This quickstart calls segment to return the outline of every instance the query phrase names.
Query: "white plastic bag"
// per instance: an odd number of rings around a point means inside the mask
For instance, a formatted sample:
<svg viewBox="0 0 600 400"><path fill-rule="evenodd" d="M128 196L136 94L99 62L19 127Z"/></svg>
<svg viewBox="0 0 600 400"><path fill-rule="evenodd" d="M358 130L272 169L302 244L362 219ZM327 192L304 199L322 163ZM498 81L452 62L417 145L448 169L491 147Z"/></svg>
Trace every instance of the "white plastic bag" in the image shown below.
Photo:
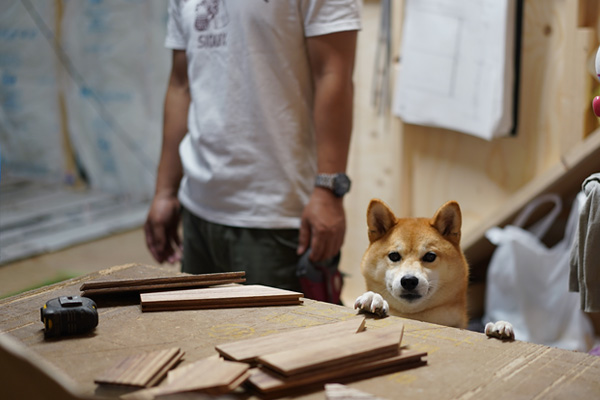
<svg viewBox="0 0 600 400"><path fill-rule="evenodd" d="M486 237L497 246L490 262L488 270L484 323L501 320L507 321L513 324L516 339L571 350L588 351L593 342L593 328L587 316L580 310L578 294L569 292L569 255L577 225L579 210L576 200L569 215L564 239L549 249L541 240L560 212L562 205L560 197L554 194L548 194L533 200L521 213L512 224L502 228L497 227L487 230ZM554 202L554 208L544 217L528 230L521 228L529 217L540 205L547 202Z"/></svg>

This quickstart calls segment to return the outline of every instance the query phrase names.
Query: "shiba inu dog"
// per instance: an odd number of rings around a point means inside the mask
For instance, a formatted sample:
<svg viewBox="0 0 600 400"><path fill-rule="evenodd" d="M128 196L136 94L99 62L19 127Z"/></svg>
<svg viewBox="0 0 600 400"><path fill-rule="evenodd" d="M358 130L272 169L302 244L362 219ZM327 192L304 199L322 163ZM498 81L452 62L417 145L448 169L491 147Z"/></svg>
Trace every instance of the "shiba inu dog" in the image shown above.
<svg viewBox="0 0 600 400"><path fill-rule="evenodd" d="M380 200L374 198L368 206L367 219L369 244L361 263L361 270L366 282L367 292L357 298L354 308L383 316L388 314L458 328L466 328L468 323L467 310L467 292L469 268L460 246L462 217L458 202L450 201L441 206L432 218L397 218L388 206ZM502 321L486 325L486 335L509 339L514 337L512 326L508 323Z"/></svg>

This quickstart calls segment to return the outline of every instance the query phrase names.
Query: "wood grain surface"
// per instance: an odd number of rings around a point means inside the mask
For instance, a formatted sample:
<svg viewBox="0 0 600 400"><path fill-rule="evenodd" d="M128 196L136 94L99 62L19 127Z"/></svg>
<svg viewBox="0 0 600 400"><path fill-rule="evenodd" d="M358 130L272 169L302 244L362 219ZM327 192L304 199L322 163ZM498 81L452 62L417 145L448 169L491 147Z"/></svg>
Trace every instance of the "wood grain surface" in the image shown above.
<svg viewBox="0 0 600 400"><path fill-rule="evenodd" d="M180 348L171 348L168 349L134 355L126 357L114 366L106 371L93 381L99 384L108 384L147 387L153 386L166 376L167 372L183 357L183 353Z"/></svg>
<svg viewBox="0 0 600 400"><path fill-rule="evenodd" d="M215 346L216 350L224 357L232 360L255 363L259 356L278 352L289 349L290 343L299 348L312 343L316 340L325 340L363 331L365 326L365 317L358 316L347 320L292 330L260 337L225 343Z"/></svg>
<svg viewBox="0 0 600 400"><path fill-rule="evenodd" d="M82 295L89 296L130 292L140 292L138 293L203 287L235 283L241 283L245 282L245 272L220 273L193 275L183 275L170 277L130 279L108 280L98 280L84 283L80 288Z"/></svg>
<svg viewBox="0 0 600 400"><path fill-rule="evenodd" d="M315 374L319 371L341 367L351 364L359 364L391 357L398 355L404 328L402 324L392 326L374 330L369 330L356 334L345 334L323 340L316 336L312 342L299 346L294 346L282 351L265 355L258 357L258 363L285 376L290 376L305 373Z"/></svg>
<svg viewBox="0 0 600 400"><path fill-rule="evenodd" d="M302 293L259 285L241 285L237 286L228 286L150 293L141 293L141 299L142 311L165 311L216 308L245 307L280 305L296 305L301 304Z"/></svg>

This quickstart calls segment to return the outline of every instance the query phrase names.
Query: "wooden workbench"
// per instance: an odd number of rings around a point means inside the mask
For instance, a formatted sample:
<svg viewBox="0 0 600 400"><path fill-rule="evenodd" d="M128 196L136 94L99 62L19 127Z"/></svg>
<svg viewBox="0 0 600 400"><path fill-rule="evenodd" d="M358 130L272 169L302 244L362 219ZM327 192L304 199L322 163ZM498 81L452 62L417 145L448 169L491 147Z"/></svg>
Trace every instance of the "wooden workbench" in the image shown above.
<svg viewBox="0 0 600 400"><path fill-rule="evenodd" d="M300 306L250 308L142 313L138 304L112 306L99 303L99 325L92 334L44 341L39 308L49 299L63 295L78 295L82 282L100 277L121 278L171 276L175 271L157 267L125 264L0 301L0 331L10 335L72 379L87 396L103 396L116 394L99 390L92 379L126 355L178 346L185 352L185 363L216 354L214 346L220 343L355 317L357 312L350 308L307 300ZM590 399L600 397L600 357L520 342L501 342L478 333L403 319L405 326L403 344L410 348L428 352L427 365L387 375L350 383L351 387L388 399L402 398L423 399L495 399L499 397L527 399L539 398ZM366 325L376 327L399 322L396 317L369 319ZM309 399L324 399L323 391L300 396ZM23 376L23 385L27 384L28 376ZM0 365L0 371L8 367Z"/></svg>

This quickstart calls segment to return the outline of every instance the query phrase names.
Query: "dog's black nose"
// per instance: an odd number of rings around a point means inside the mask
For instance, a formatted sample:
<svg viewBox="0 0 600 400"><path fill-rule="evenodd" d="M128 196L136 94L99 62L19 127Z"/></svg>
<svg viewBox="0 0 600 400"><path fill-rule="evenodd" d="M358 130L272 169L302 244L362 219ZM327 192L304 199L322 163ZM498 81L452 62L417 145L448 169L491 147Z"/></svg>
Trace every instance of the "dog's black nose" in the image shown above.
<svg viewBox="0 0 600 400"><path fill-rule="evenodd" d="M416 288L419 282L418 278L412 275L408 275L401 278L401 285L404 289L408 290L412 290Z"/></svg>

